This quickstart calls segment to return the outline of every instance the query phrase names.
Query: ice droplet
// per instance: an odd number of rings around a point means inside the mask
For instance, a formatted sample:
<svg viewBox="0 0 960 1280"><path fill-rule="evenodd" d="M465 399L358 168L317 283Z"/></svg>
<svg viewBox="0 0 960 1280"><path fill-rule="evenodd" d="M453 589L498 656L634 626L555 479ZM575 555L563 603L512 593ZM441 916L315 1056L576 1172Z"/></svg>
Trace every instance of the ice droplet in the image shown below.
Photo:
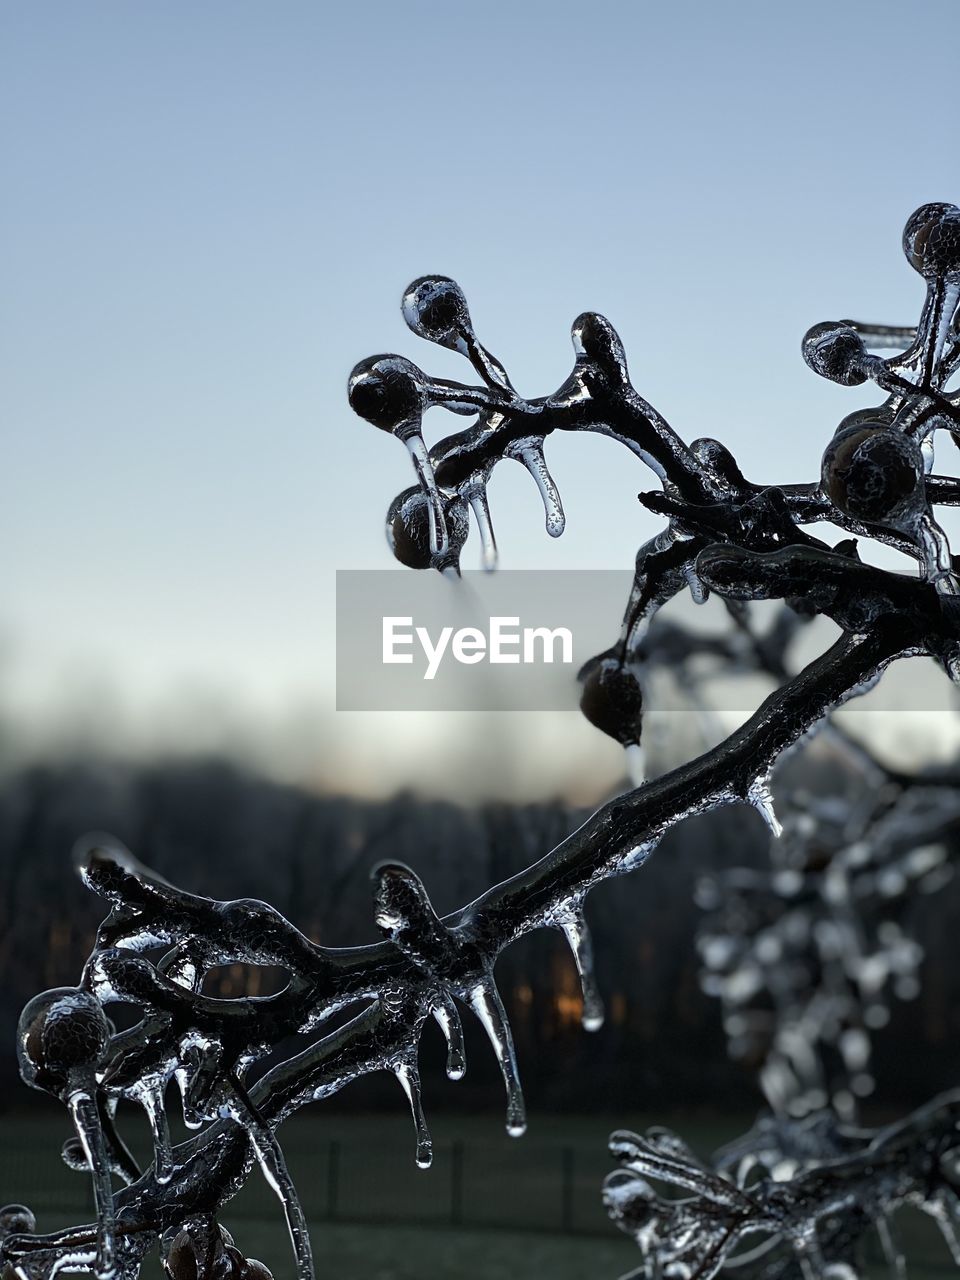
<svg viewBox="0 0 960 1280"><path fill-rule="evenodd" d="M456 1007L451 1000L435 1007L433 1011L433 1016L442 1030L447 1044L447 1052L446 1073L449 1079L454 1081L462 1079L466 1070L466 1064L462 1025Z"/></svg>
<svg viewBox="0 0 960 1280"><path fill-rule="evenodd" d="M498 553L489 510L485 483L472 484L466 492L476 520L481 540L482 554L482 568L490 573L496 569L498 561Z"/></svg>
<svg viewBox="0 0 960 1280"><path fill-rule="evenodd" d="M433 1147L432 1138L429 1132L422 1106L422 1097L419 1074L415 1065L407 1061L395 1068L395 1074L409 1101L416 1134L416 1153L415 1158L417 1166L424 1169L431 1167L433 1156Z"/></svg>
<svg viewBox="0 0 960 1280"><path fill-rule="evenodd" d="M430 529L430 549L434 556L446 552L448 545L448 536L443 511L443 504L436 482L433 469L425 443L419 432L412 432L405 437L405 443L410 455L419 481L429 500L431 516Z"/></svg>
<svg viewBox="0 0 960 1280"><path fill-rule="evenodd" d="M565 517L558 488L547 467L541 441L535 443L529 442L517 448L516 454L536 482L544 505L546 531L553 538L559 537L565 530Z"/></svg>
<svg viewBox="0 0 960 1280"><path fill-rule="evenodd" d="M596 983L592 942L588 926L581 909L576 908L560 920L559 925L569 944L580 977L583 1001L581 1020L585 1031L596 1031L602 1027L604 1019L603 1003Z"/></svg>
<svg viewBox="0 0 960 1280"><path fill-rule="evenodd" d="M492 980L488 980L473 987L468 994L468 1002L485 1029L501 1068L507 1096L506 1130L510 1136L522 1136L527 1126L525 1105L520 1084L514 1044L506 1013L498 992Z"/></svg>

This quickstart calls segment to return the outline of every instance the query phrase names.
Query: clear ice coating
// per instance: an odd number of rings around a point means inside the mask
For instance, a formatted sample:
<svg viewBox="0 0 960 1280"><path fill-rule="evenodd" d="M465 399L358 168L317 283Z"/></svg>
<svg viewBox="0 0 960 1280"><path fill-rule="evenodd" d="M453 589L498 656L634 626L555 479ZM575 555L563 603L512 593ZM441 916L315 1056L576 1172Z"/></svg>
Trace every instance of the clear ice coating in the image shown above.
<svg viewBox="0 0 960 1280"><path fill-rule="evenodd" d="M582 980L585 1026L598 1027L602 1008L582 909L595 884L640 868L674 824L732 803L753 803L776 832L769 785L775 764L815 729L843 738L828 716L901 657L930 656L955 681L960 673L960 605L952 555L934 508L960 504L960 481L933 471L936 431L960 440L960 394L951 383L960 365L960 209L928 203L908 220L903 249L925 284L926 298L916 327L829 321L807 332L802 355L817 373L850 388L874 381L887 399L847 415L827 445L816 482L769 486L750 481L723 443L705 435L687 445L631 384L619 335L602 315L586 311L572 323L573 370L557 391L530 401L518 395L501 363L478 341L461 288L444 276L421 277L404 293L403 315L414 334L465 356L480 384L434 379L401 355L375 355L354 368L349 402L361 417L406 445L417 479L388 509L387 542L402 564L456 574L473 515L485 567L497 563L486 489L498 461L509 457L531 472L551 536L563 532L563 506L543 455L548 438L561 431L592 431L624 445L662 485L639 498L666 526L640 549L618 640L582 669L584 715L637 761L651 668L687 673L706 656L726 669L762 671L776 688L747 721L712 750L611 800L537 862L440 919L415 871L396 861L373 869L374 914L381 943L333 951L313 943L266 902L211 900L168 884L107 838L86 842L77 861L83 882L109 906L78 984L37 995L22 1012L16 1046L23 1081L62 1100L76 1131L62 1151L68 1165L92 1181L97 1221L43 1235L26 1206L0 1209L0 1271L27 1280L50 1280L61 1271L132 1280L156 1243L169 1280L270 1280L268 1269L239 1250L216 1217L258 1168L282 1203L300 1280L315 1271L302 1210L277 1135L286 1117L374 1070L395 1075L412 1110L417 1164L431 1161L417 1058L421 1029L435 1019L446 1038L449 1077L465 1072L460 1007L481 1021L505 1079L508 1131L519 1135L527 1122L509 1016L493 979L498 953L533 928L562 929ZM960 1266L960 1097L951 1094L874 1133L856 1126L857 1102L873 1088L873 1034L889 1017L889 999L916 995L922 951L898 910L913 889L934 891L949 872L941 834L954 812L954 783L892 775L851 740L843 744L866 778L863 804L777 794L783 826L764 872L731 867L700 888L708 918L700 937L705 987L719 998L732 1053L758 1052L770 1115L708 1162L664 1129L613 1135L612 1152L621 1163L604 1190L611 1215L639 1244L650 1280L706 1280L729 1265L751 1280L850 1280L862 1270L866 1232L876 1230L895 1277L904 1270L893 1217L907 1203L934 1218ZM268 997L220 999L202 993L207 972L226 963L282 968L287 984ZM686 635L659 611L684 590L722 600L730 627L722 634ZM822 614L838 625L839 639L799 671L791 670L788 649L803 620ZM137 1101L151 1123L153 1158L140 1169L117 1128L118 1100ZM860 560L858 540L884 543L917 562L917 572L893 573ZM471 420L428 449L422 425L433 407ZM176 1082L191 1137L171 1147L167 1117L169 1083ZM772 626L760 630L749 610L760 599L782 603ZM137 1011L133 1025L118 1031L108 1016L115 1002ZM818 966L815 984L793 980L808 960ZM833 544L809 532L813 525L841 531ZM298 1033L300 1048L272 1057Z"/></svg>

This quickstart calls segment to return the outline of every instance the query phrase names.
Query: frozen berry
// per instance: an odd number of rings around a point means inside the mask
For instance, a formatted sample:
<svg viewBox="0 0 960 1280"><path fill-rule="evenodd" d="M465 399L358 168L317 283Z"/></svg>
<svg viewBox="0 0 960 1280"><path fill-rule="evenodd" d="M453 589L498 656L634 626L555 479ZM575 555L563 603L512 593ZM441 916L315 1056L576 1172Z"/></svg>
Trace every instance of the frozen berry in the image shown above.
<svg viewBox="0 0 960 1280"><path fill-rule="evenodd" d="M804 336L802 343L802 354L807 365L817 374L830 380L848 386L859 385L866 381L867 375L862 366L866 351L862 338L851 326L838 322L823 322L812 327Z"/></svg>
<svg viewBox="0 0 960 1280"><path fill-rule="evenodd" d="M643 700L641 686L636 676L616 659L607 657L594 666L585 679L580 700L581 711L591 724L626 747L640 743Z"/></svg>
<svg viewBox="0 0 960 1280"><path fill-rule="evenodd" d="M911 215L903 232L903 248L909 263L926 279L943 278L960 282L960 208L950 203L935 202L922 206Z"/></svg>
<svg viewBox="0 0 960 1280"><path fill-rule="evenodd" d="M923 497L923 459L917 443L881 421L874 422L864 421L841 427L825 451L822 464L822 488L837 507L854 518L870 522L883 522L895 518Z"/></svg>
<svg viewBox="0 0 960 1280"><path fill-rule="evenodd" d="M404 294L402 303L403 315L410 329L420 337L455 350L472 327L465 297L459 285L449 277L432 276L418 278L410 284Z"/></svg>
<svg viewBox="0 0 960 1280"><path fill-rule="evenodd" d="M386 521L386 532L388 544L395 558L406 566L414 569L441 568L448 564L456 565L469 531L469 522L463 502L457 497L444 501L444 512L448 538L447 550L439 558L431 551L430 532L432 523L431 500L419 486L414 486L398 495L389 506Z"/></svg>
<svg viewBox="0 0 960 1280"><path fill-rule="evenodd" d="M409 360L395 355L381 355L359 362L353 370L348 383L348 393L351 406L358 415L382 430L397 434L402 438L418 430L426 402L424 376L421 370Z"/></svg>
<svg viewBox="0 0 960 1280"><path fill-rule="evenodd" d="M90 1075L101 1058L110 1036L109 1023L95 996L79 988L58 988L40 994L27 1003L21 1014L18 1026L17 1046L21 1076L27 1084L59 1096L72 1087L79 1075Z"/></svg>
<svg viewBox="0 0 960 1280"><path fill-rule="evenodd" d="M36 1219L31 1210L22 1204L9 1204L0 1208L0 1239L11 1234L33 1234L36 1229Z"/></svg>

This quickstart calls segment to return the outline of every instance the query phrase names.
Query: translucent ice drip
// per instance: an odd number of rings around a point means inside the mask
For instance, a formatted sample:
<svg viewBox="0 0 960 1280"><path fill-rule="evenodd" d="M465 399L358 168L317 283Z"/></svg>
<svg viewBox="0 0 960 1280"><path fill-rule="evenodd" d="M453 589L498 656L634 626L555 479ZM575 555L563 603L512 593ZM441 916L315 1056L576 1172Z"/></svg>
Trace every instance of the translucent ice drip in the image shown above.
<svg viewBox="0 0 960 1280"><path fill-rule="evenodd" d="M685 575L691 598L696 605L704 605L709 597L709 591L700 579L692 565L688 564L683 571Z"/></svg>
<svg viewBox="0 0 960 1280"><path fill-rule="evenodd" d="M416 1152L415 1159L418 1167L425 1169L431 1167L433 1156L433 1143L426 1121L422 1103L422 1094L418 1069L413 1061L406 1061L395 1067L394 1072L407 1097L410 1107L416 1135Z"/></svg>
<svg viewBox="0 0 960 1280"><path fill-rule="evenodd" d="M490 515L485 482L481 481L472 482L466 493L477 524L481 542L483 569L488 572L494 571L498 563L498 553Z"/></svg>
<svg viewBox="0 0 960 1280"><path fill-rule="evenodd" d="M238 1081L232 1080L230 1108L237 1120L246 1130L263 1177L277 1197L283 1210L296 1262L298 1280L316 1280L310 1238L302 1205L286 1164L282 1150L276 1136L266 1124Z"/></svg>
<svg viewBox="0 0 960 1280"><path fill-rule="evenodd" d="M779 838L782 834L783 830L774 808L773 799L769 784L769 779L765 776L757 779L749 787L746 798L748 803L752 805L764 820L774 838Z"/></svg>
<svg viewBox="0 0 960 1280"><path fill-rule="evenodd" d="M455 1081L462 1079L466 1070L466 1063L462 1024L456 1007L452 1000L447 1000L433 1008L433 1016L443 1032L447 1045L446 1074L450 1080Z"/></svg>
<svg viewBox="0 0 960 1280"><path fill-rule="evenodd" d="M430 529L430 549L435 556L447 552L448 538L443 509L443 504L427 449L422 436L418 433L411 433L405 437L405 443L412 460L419 481L429 500L431 516Z"/></svg>
<svg viewBox="0 0 960 1280"><path fill-rule="evenodd" d="M222 1047L218 1041L195 1034L182 1046L181 1061L173 1073L181 1092L183 1120L187 1128L199 1129L208 1118L213 1093L222 1082L220 1078L222 1070Z"/></svg>
<svg viewBox="0 0 960 1280"><path fill-rule="evenodd" d="M89 1093L77 1090L66 1100L88 1164L91 1170L95 1205L98 1218L97 1247L95 1273L99 1280L109 1280L116 1275L116 1245L113 1194L109 1167L100 1120L95 1101Z"/></svg>
<svg viewBox="0 0 960 1280"><path fill-rule="evenodd" d="M511 450L512 455L522 462L537 484L544 506L546 531L553 538L561 536L565 528L565 517L558 488L548 470L543 450L543 439L532 438L516 444Z"/></svg>
<svg viewBox="0 0 960 1280"><path fill-rule="evenodd" d="M506 1130L510 1136L519 1137L525 1132L527 1125L525 1105L520 1084L514 1044L506 1013L495 985L491 979L474 986L468 993L468 1002L485 1029L501 1068L507 1096Z"/></svg>
<svg viewBox="0 0 960 1280"><path fill-rule="evenodd" d="M581 983L583 1005L581 1018L584 1029L588 1031L597 1031L603 1026L604 1010L595 976L592 940L582 909L578 905L560 918L559 925L571 949Z"/></svg>
<svg viewBox="0 0 960 1280"><path fill-rule="evenodd" d="M134 1095L140 1102L147 1116L153 1139L155 1158L155 1172L158 1183L166 1184L172 1175L171 1144L167 1115L165 1107L163 1086L158 1083L151 1083L136 1090Z"/></svg>

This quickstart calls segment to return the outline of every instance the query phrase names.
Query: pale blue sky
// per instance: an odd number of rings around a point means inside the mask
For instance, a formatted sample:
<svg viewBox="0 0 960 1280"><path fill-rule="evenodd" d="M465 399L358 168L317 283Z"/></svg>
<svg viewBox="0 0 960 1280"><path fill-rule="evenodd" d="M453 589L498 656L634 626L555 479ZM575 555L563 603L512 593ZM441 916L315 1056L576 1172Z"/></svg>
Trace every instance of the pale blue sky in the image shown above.
<svg viewBox="0 0 960 1280"><path fill-rule="evenodd" d="M922 289L898 250L902 222L920 202L960 197L954 138L960 10L955 3L536 3L339 5L295 2L7 3L0 4L3 296L0 632L6 704L24 751L57 732L114 737L119 744L253 742L281 771L322 780L392 785L395 732L412 735L425 762L449 758L466 729L332 712L333 571L388 566L381 521L389 498L412 481L402 448L352 417L343 390L352 363L371 352L399 349L438 374L467 376L461 360L414 340L399 318L399 293L411 277L438 270L462 281L479 331L525 393L541 394L561 382L570 364L569 323L585 307L604 311L624 337L635 383L685 438L715 433L734 448L749 474L773 480L813 479L831 426L860 403L858 394L818 382L798 358L799 337L813 321L847 315L900 323L916 318ZM545 537L535 488L518 468L498 470L490 498L505 567L623 567L655 525L634 500L654 479L605 441L553 440L547 452L568 508L568 533L556 544ZM557 783L589 758L603 775L617 764L589 730L571 724ZM554 731L509 720L480 734L492 759ZM464 768L486 769L491 761L457 746Z"/></svg>

